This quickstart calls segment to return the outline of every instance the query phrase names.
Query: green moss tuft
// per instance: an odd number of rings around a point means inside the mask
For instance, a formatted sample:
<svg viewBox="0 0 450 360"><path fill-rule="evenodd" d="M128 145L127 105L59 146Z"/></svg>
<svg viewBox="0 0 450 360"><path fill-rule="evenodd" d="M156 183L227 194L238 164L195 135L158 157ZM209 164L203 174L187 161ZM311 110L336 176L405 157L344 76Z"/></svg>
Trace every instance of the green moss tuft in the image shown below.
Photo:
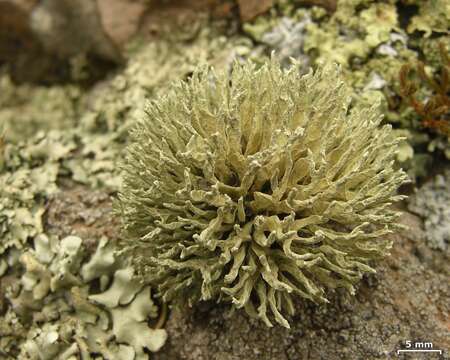
<svg viewBox="0 0 450 360"><path fill-rule="evenodd" d="M293 297L298 296L317 302L326 302L325 288L345 287L353 294L353 286L365 272L374 272L367 262L386 254L392 244L385 236L397 228L398 214L389 208L392 203L403 198L396 194L397 188L408 179L402 170L395 170L392 166L399 140L392 135L390 126L379 127L381 118L376 108L349 107L350 91L341 80L338 69L330 66L304 76L299 74L299 63L284 71L274 59L258 69L250 62L240 65L236 63L230 75L207 69L198 70L189 81L176 84L171 91L148 105L145 117L134 128L124 167L124 184L119 196L118 208L123 218L125 235L120 247L131 259L137 272L152 284L164 301L179 299L192 303L210 299L232 302L236 308L244 307L248 314L257 316L270 326L273 320L286 327L290 326L285 316L294 313Z"/></svg>

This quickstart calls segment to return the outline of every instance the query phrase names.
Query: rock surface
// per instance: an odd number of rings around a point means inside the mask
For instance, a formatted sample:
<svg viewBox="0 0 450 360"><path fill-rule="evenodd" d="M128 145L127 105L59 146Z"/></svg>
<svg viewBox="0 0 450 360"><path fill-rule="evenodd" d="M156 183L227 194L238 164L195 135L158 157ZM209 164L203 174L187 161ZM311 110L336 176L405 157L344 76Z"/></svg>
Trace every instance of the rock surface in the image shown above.
<svg viewBox="0 0 450 360"><path fill-rule="evenodd" d="M135 35L139 27L141 19L148 6L148 1L113 0L97 0L99 15L105 32L113 41L117 46L122 46L134 35Z"/></svg>
<svg viewBox="0 0 450 360"><path fill-rule="evenodd" d="M104 236L109 240L113 242L117 240L119 231L119 220L112 215L112 202L111 198L106 192L100 191L88 191L80 186L69 190L59 193L51 199L47 208L45 223L49 234L61 237L72 235L76 235L88 242L87 249L95 249L97 240Z"/></svg>
<svg viewBox="0 0 450 360"><path fill-rule="evenodd" d="M274 2L273 0L238 0L240 15L242 21L248 21L253 19L257 16L264 13L272 7Z"/></svg>
<svg viewBox="0 0 450 360"><path fill-rule="evenodd" d="M78 0L77 2L56 0L44 0L34 9L31 15L31 26L46 50L61 57L69 57L81 53L86 53L90 52L109 60L116 61L120 60L120 54L118 50L104 32L99 16L96 3L89 0Z"/></svg>

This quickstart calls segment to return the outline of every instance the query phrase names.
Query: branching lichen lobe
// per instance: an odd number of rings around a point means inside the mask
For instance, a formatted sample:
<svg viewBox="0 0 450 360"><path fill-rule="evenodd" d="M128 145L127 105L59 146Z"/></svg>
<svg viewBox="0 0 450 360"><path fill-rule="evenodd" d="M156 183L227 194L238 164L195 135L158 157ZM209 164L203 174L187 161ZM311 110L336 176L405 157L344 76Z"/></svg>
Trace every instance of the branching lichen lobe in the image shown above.
<svg viewBox="0 0 450 360"><path fill-rule="evenodd" d="M298 63L283 71L277 61L273 60L257 69L253 63L235 64L230 75L207 69L198 70L189 81L176 84L171 92L148 105L145 118L135 126L124 166L124 184L119 196L118 207L123 219L124 238L120 246L131 258L137 273L151 283L164 301L179 299L192 303L210 299L229 301L272 326L273 320L288 328L286 316L294 313L293 296L299 296L317 302L326 302L325 288L343 287L353 292L353 285L366 272L373 272L367 261L386 255L391 244L385 237L399 226L395 223L398 215L389 205L403 197L396 194L397 188L408 179L403 172L392 167L398 140L392 136L390 126L379 127L381 118L376 109L355 107L350 111L350 92L340 78L338 68L329 66L301 77Z"/></svg>

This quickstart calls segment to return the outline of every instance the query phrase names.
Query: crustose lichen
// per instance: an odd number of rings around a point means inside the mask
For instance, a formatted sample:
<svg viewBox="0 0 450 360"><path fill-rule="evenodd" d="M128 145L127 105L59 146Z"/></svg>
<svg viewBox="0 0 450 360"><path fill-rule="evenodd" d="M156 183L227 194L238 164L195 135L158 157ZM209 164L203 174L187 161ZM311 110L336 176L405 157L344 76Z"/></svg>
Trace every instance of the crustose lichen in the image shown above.
<svg viewBox="0 0 450 360"><path fill-rule="evenodd" d="M349 91L340 79L338 68L328 67L301 77L296 63L288 70L282 70L277 62L273 60L258 69L253 63L235 64L230 75L205 69L196 72L189 81L178 83L169 93L148 105L145 117L135 126L124 166L124 185L119 197L119 207L124 223L123 251L129 255L137 272L152 284L164 301L180 299L193 303L199 300L229 301L272 326L273 320L289 328L285 316L294 313L293 297L298 296L317 302L326 302L325 288L343 287L353 292L353 285L366 272L374 272L367 262L387 254L391 244L385 236L397 228L398 215L389 206L403 197L396 194L397 189L407 178L403 171L392 167L398 140L392 136L389 124L380 128L380 116L375 108L349 108Z"/></svg>

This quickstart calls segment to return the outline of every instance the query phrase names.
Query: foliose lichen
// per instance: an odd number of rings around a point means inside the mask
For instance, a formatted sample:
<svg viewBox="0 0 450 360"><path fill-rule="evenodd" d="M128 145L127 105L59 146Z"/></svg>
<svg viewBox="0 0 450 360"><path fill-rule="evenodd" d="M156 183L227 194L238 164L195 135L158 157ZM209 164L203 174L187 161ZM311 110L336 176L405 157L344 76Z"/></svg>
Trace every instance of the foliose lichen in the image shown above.
<svg viewBox="0 0 450 360"><path fill-rule="evenodd" d="M149 286L132 279L133 270L117 257L113 247L105 237L101 239L94 254L90 257L86 256L86 246L79 236L68 236L62 239L44 234L36 235L32 248L22 251L11 250L1 258L6 276L1 279L8 285L3 286L8 305L5 313L0 319L0 357L8 359L33 360L89 358L138 360L149 359L145 349L154 352L160 350L167 338L167 333L162 329L149 328L148 320L158 316L158 308L152 300Z"/></svg>
<svg viewBox="0 0 450 360"><path fill-rule="evenodd" d="M408 179L405 173L392 167L399 139L392 136L390 125L380 126L381 117L375 106L366 109L357 105L350 108L350 90L345 86L336 67L330 66L301 76L299 62L284 71L274 59L257 69L254 63L235 64L230 75L207 69L196 71L189 81L177 83L170 92L149 104L144 118L137 123L132 133L124 167L123 185L116 207L123 217L124 238L120 245L139 275L151 284L164 301L179 299L192 304L200 300L228 301L271 326L273 320L288 328L286 316L294 313L293 297L297 296L317 302L327 302L325 288L343 287L354 293L354 284L367 272L375 272L368 262L388 254L391 243L385 236L399 227L396 221L398 214L389 206L404 197L396 194L397 188Z"/></svg>
<svg viewBox="0 0 450 360"><path fill-rule="evenodd" d="M311 21L308 15L305 15L304 18L297 22L288 17L281 17L278 24L272 29L262 35L261 41L266 44L272 49L275 50L283 65L289 65L291 56L303 63L306 68L309 63L309 58L303 52L303 47L305 39L306 27Z"/></svg>
<svg viewBox="0 0 450 360"><path fill-rule="evenodd" d="M424 37L430 37L433 33L441 33L449 35L450 33L449 29L450 19L450 2L443 0L423 1L413 0L407 0L404 2L418 6L418 14L412 17L407 29L411 33L417 31L424 32Z"/></svg>

